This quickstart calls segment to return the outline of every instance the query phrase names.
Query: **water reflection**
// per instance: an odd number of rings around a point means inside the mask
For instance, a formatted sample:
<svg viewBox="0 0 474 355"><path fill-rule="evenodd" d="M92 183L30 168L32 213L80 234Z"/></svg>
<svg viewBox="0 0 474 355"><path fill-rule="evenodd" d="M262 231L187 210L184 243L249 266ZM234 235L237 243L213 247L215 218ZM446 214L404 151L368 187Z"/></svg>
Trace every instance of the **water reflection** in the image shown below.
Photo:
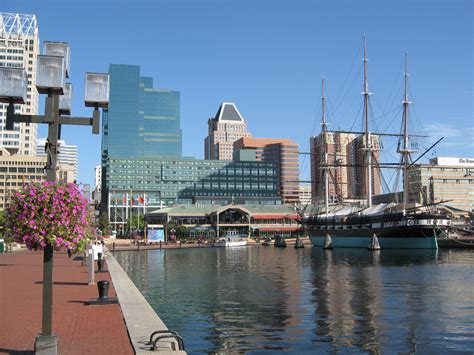
<svg viewBox="0 0 474 355"><path fill-rule="evenodd" d="M365 250L337 249L330 251L313 248L301 250L266 247L250 247L241 249L165 250L117 253L117 259L167 325L183 335L188 351L206 353L237 351L246 351L283 350L295 353L321 351L405 352L420 351L425 352L456 351L474 348L472 317L474 313L472 299L474 280L472 269L474 258L470 252L452 252L392 250L373 252Z"/></svg>

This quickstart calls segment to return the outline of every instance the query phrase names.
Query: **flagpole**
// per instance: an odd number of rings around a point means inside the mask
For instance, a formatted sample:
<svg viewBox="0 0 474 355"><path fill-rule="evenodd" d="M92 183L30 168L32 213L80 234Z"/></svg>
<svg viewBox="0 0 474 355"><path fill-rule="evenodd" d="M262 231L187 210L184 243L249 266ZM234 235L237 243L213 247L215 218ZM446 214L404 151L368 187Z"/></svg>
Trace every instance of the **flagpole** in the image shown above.
<svg viewBox="0 0 474 355"><path fill-rule="evenodd" d="M108 192L108 217L107 215L108 221L108 225L110 225L111 221L110 214L111 216L111 194L112 193ZM102 230L101 232L103 232Z"/></svg>
<svg viewBox="0 0 474 355"><path fill-rule="evenodd" d="M128 191L126 194L125 209L126 224L128 224L129 220L129 211L128 204L129 198ZM125 224L124 228L126 226Z"/></svg>
<svg viewBox="0 0 474 355"><path fill-rule="evenodd" d="M138 205L137 208L137 228L139 231L140 223L139 219L140 217L140 206ZM140 201L140 196L138 196L138 203L139 205Z"/></svg>
<svg viewBox="0 0 474 355"><path fill-rule="evenodd" d="M125 222L127 218L126 207L124 200L124 197L126 200L126 195L125 197L123 193L122 195L121 214L122 218L122 222L123 222L121 226L122 226L122 234L125 235L125 226L126 228Z"/></svg>
<svg viewBox="0 0 474 355"><path fill-rule="evenodd" d="M146 207L146 193L144 193L143 202L143 211L144 221L143 230L145 242L147 243L147 237L145 223Z"/></svg>
<svg viewBox="0 0 474 355"><path fill-rule="evenodd" d="M114 231L117 232L117 221L116 223L117 215L117 201L115 197L114 202L115 202L114 205Z"/></svg>
<svg viewBox="0 0 474 355"><path fill-rule="evenodd" d="M133 197L133 193L131 189L130 192L130 210L129 217L130 223L129 228L130 232L132 231L133 221L132 222L133 214L133 203L132 205Z"/></svg>

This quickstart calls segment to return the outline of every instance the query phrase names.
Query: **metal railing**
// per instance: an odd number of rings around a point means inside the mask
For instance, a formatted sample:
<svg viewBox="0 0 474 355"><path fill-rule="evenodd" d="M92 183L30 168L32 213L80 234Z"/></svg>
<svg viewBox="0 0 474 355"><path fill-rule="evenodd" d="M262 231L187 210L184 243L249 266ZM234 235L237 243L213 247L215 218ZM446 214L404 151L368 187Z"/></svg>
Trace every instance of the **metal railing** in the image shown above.
<svg viewBox="0 0 474 355"><path fill-rule="evenodd" d="M178 345L178 350L182 350L185 351L184 341L181 336L177 333L173 331L169 330L159 330L161 331L156 331L151 334L150 337L149 341L147 345L150 345L152 351L155 351L156 349L157 342L162 339L168 339L172 338L175 339Z"/></svg>

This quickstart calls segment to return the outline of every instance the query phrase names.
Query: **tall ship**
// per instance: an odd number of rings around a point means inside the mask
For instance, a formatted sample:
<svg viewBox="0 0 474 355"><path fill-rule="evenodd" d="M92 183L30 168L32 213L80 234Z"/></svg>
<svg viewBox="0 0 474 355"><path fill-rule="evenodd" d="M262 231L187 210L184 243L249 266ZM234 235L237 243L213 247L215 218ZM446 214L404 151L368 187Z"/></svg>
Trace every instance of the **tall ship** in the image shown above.
<svg viewBox="0 0 474 355"><path fill-rule="evenodd" d="M367 66L365 36L364 37L364 57L363 62L364 80L363 89L364 107L363 111L364 131L360 133L362 142L361 147L364 161L360 166L364 172L364 177L366 200L363 207L351 205L329 204L329 179L334 166L329 161L328 131L325 113L324 79L322 83L322 140L320 152L319 181L323 191L324 199L324 206L320 206L320 211L302 215L301 221L314 247L335 248L339 247L379 249L392 248L425 249L438 249L437 237L446 232L450 224L450 220L443 212L438 209L436 204L426 205L420 205L409 202L409 170L414 163L411 159L411 155L414 151L410 149L408 127L408 108L409 104L407 86L408 82L407 63L407 58L405 54L405 63L402 132L396 135L399 139L397 151L401 155L400 163L396 168L401 169L403 176L403 192L393 196L400 196L398 201L374 204L372 195L374 167L384 166L375 160L374 152L378 149L376 135L369 132L369 92L367 78Z"/></svg>

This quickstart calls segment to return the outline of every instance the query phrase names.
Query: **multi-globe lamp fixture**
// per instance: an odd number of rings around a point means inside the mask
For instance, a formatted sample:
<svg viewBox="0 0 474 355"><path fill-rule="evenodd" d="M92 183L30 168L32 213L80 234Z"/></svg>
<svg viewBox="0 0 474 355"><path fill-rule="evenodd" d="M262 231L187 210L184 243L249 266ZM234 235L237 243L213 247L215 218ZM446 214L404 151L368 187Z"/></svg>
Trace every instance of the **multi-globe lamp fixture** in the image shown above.
<svg viewBox="0 0 474 355"><path fill-rule="evenodd" d="M52 182L56 181L58 144L61 125L92 125L92 134L99 134L100 114L99 108L107 108L109 97L109 74L95 73L85 73L85 106L94 108L92 117L71 117L72 92L72 84L66 82L70 72L70 48L67 42L57 42L45 41L43 54L37 56L36 88L40 94L46 94L45 109L44 115L15 114L15 105L27 103L28 83L27 74L24 68L18 68L0 67L0 102L8 103L5 130L14 130L14 123L22 122L29 123L48 123L48 137L46 150L48 155L46 169L46 180ZM52 298L53 248L49 244L44 248L43 271L42 333L37 336L35 344L35 353L40 354L57 354L57 337L52 331Z"/></svg>

